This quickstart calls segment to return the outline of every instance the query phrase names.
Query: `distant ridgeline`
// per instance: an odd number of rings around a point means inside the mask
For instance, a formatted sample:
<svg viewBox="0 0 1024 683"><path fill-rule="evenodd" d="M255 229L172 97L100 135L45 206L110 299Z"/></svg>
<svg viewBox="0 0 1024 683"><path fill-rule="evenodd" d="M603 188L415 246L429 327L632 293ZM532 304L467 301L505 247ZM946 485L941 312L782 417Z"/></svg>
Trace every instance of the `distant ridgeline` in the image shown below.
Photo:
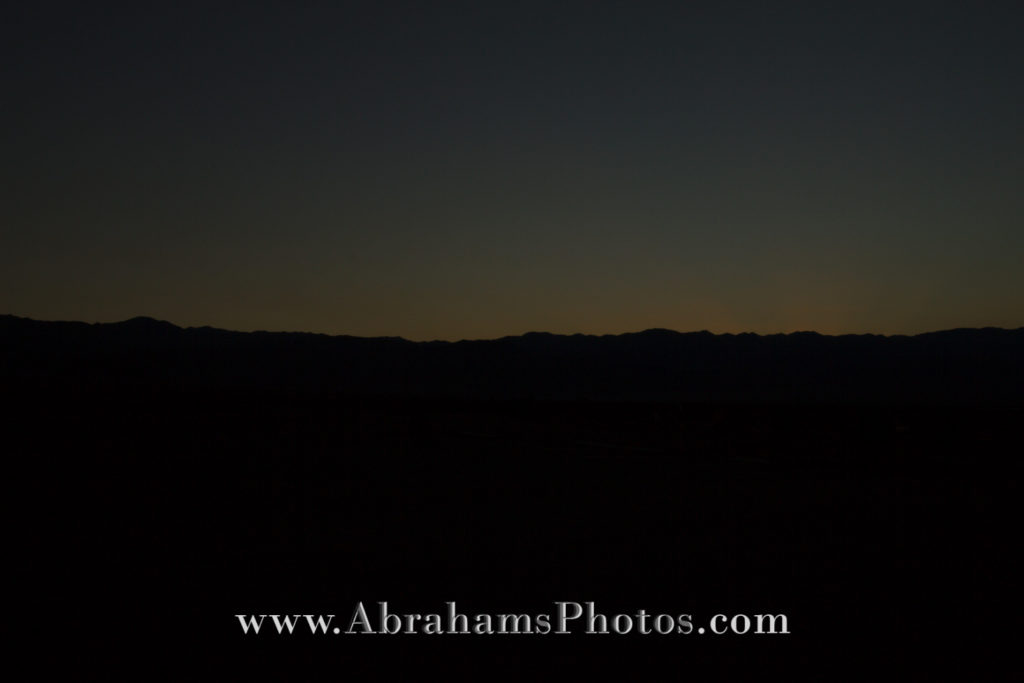
<svg viewBox="0 0 1024 683"><path fill-rule="evenodd" d="M264 389L327 392L333 395L632 401L932 404L1024 406L1024 329L961 329L910 336L849 335L827 336L806 332L781 335L682 333L659 329L627 334L596 336L535 333L492 340L449 342L413 342L398 338L366 338L299 333L235 332L209 328L182 328L146 317L118 323L45 322L0 315L0 382L12 387L77 391L128 389L147 391Z"/></svg>

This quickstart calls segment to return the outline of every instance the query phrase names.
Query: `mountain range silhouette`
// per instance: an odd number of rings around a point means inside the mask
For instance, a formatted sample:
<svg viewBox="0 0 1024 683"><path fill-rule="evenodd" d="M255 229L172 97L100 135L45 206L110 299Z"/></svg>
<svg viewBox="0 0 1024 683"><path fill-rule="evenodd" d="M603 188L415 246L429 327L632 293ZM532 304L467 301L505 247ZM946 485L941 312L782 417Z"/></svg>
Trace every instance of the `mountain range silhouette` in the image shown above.
<svg viewBox="0 0 1024 683"><path fill-rule="evenodd" d="M531 672L581 667L629 680L639 660L735 673L733 679L864 680L893 668L907 681L939 652L938 668L986 661L991 626L1002 622L1017 574L1007 562L1017 540L1020 417L1024 401L1024 329L963 329L912 336L681 333L663 329L604 336L533 333L490 340L451 342L187 328L143 316L117 323L47 322L0 315L0 392L3 396L8 548L20 597L19 630L29 641L53 637L53 614L60 617L62 655L101 666L128 651L154 667L170 661L293 678L301 662L378 680L386 668L521 661ZM346 620L357 601L389 600L397 609L430 612L452 599L481 613L540 613L555 600L594 601L605 610L686 613L705 623L715 614L787 614L793 634L762 639L585 636L464 641L453 638L247 638L238 633L236 613L329 613ZM857 663L871 673L849 670L851 647L863 642Z"/></svg>
<svg viewBox="0 0 1024 683"><path fill-rule="evenodd" d="M116 323L50 322L5 315L0 316L0 375L6 382L34 382L41 379L71 387L104 388L130 387L243 389L248 387L285 388L349 395L499 399L724 402L869 403L873 404L1024 405L1024 329L959 329L908 336L856 335L829 336L811 332L772 335L684 333L661 329L614 335L563 335L535 332L489 340L415 342L396 337L369 338L305 333L237 332L207 327L183 327L144 316Z"/></svg>

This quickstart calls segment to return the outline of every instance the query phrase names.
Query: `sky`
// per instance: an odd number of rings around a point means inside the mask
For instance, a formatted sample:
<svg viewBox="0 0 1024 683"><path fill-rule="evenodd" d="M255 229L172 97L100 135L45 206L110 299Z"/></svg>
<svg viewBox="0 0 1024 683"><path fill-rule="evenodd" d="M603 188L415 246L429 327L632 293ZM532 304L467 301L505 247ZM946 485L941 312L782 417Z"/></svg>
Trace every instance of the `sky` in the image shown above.
<svg viewBox="0 0 1024 683"><path fill-rule="evenodd" d="M1024 45L1019 36L1024 12L1008 3L895 3L376 2L31 3L7 11L0 34L4 94L0 117L0 312L43 319L115 321L143 314L183 325L433 339L491 338L531 331L601 334L664 328L680 330L907 334L959 327L1024 327Z"/></svg>

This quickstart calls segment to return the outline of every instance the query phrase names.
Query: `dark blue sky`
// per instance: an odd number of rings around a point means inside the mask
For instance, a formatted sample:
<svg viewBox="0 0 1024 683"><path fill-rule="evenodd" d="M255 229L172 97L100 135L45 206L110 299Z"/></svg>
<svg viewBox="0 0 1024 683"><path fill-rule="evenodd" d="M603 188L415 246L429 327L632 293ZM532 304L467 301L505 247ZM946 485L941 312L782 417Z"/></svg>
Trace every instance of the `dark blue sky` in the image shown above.
<svg viewBox="0 0 1024 683"><path fill-rule="evenodd" d="M429 338L492 337L534 330L599 333L666 327L681 330L909 333L962 326L1024 326L1024 133L1024 54L1020 11L981 4L759 3L371 3L237 3L212 10L203 4L48 4L17 9L4 20L3 193L0 246L0 312L50 319L113 320L144 314L183 324Z"/></svg>

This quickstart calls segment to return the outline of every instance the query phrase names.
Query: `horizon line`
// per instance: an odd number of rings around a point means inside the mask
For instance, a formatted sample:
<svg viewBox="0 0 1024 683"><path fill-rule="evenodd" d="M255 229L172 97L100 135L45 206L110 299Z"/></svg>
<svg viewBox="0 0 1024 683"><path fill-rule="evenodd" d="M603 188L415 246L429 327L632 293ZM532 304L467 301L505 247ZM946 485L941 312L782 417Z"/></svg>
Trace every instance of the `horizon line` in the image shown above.
<svg viewBox="0 0 1024 683"><path fill-rule="evenodd" d="M120 325L137 321L168 325L179 330L208 330L240 334L287 334L325 336L334 338L399 340L416 344L500 341L505 339L520 338L532 335L558 337L583 337L602 338L654 333L667 333L679 335L691 335L698 334L719 337L751 336L760 337L771 337L797 335L813 335L823 337L862 337L907 338L962 331L975 331L994 330L1011 332L1024 330L1024 326L1017 327L984 326L976 327L954 327L907 334L903 333L890 334L871 332L825 333L807 329L796 329L784 332L763 333L750 331L738 332L714 332L707 329L681 331L665 327L652 327L634 331L599 333L587 333L581 332L559 333L540 330L530 330L516 334L509 334L493 337L435 339L411 339L403 336L389 335L358 335L343 333L330 333L290 329L280 330L260 329L240 330L207 325L191 325L185 326L166 320L146 315L139 315L119 320L87 322L83 320L53 319L42 319L3 313L0 318L10 318L38 323L75 324L94 326Z"/></svg>

